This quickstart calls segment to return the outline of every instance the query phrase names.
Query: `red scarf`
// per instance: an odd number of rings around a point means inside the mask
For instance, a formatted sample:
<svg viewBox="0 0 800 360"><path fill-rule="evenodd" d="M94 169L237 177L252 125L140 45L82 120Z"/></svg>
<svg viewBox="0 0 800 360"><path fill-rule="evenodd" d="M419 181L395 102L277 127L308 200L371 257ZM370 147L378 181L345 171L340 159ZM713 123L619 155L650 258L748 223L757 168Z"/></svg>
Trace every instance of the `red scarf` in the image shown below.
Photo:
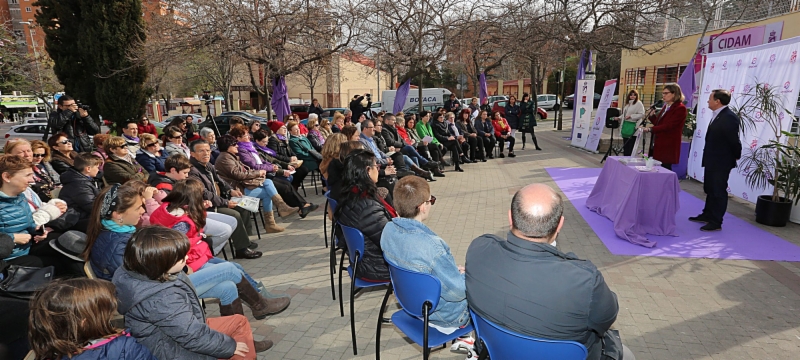
<svg viewBox="0 0 800 360"><path fill-rule="evenodd" d="M376 199L380 202L389 213L392 218L396 218L398 216L394 208L387 202L382 198L378 197ZM365 198L369 195L365 191L361 192L361 198ZM358 187L353 187L352 190L353 193L359 193L359 191Z"/></svg>

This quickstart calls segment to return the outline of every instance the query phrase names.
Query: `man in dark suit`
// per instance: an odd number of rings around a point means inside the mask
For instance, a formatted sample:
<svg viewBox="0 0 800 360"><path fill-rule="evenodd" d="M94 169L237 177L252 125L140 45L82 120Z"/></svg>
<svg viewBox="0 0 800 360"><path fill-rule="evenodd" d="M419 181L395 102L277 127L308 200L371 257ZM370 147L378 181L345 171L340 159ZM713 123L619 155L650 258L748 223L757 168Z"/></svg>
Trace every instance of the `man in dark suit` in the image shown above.
<svg viewBox="0 0 800 360"><path fill-rule="evenodd" d="M739 136L739 117L727 107L731 98L730 92L721 89L713 90L708 100L708 106L713 112L712 119L706 132L706 139L702 161L702 165L705 169L704 191L707 195L705 207L700 215L688 218L690 221L707 223L701 227L701 231L717 231L722 229L723 217L726 211L728 199L727 193L728 181L731 170L737 166L737 161L741 155L742 148Z"/></svg>

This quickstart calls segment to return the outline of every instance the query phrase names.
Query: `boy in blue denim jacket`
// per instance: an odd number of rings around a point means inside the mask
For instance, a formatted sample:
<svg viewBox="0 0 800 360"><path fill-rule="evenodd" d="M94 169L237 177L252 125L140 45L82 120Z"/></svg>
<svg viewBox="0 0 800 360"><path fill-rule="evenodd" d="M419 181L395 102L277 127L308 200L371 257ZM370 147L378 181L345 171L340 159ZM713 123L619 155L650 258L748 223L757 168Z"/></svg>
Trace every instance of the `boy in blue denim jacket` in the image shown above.
<svg viewBox="0 0 800 360"><path fill-rule="evenodd" d="M416 176L408 176L401 179L395 185L393 194L394 206L398 216L385 226L381 238L381 245L385 258L402 268L433 275L440 280L442 286L439 304L430 316L430 322L436 326L446 328L460 327L469 323L470 319L468 310L463 267L457 266L447 243L424 224L436 199L431 195L429 186L424 179Z"/></svg>

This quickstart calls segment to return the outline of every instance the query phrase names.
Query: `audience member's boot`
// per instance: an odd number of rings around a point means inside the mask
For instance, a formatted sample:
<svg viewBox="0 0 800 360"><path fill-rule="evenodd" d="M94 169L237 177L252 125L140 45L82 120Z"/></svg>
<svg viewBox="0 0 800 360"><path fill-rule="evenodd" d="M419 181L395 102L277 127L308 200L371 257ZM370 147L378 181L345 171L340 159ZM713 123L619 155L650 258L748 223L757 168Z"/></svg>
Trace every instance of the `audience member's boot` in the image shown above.
<svg viewBox="0 0 800 360"><path fill-rule="evenodd" d="M314 211L319 208L319 205L318 205L311 203L307 203L299 210L299 214L300 218L304 219L309 213Z"/></svg>
<svg viewBox="0 0 800 360"><path fill-rule="evenodd" d="M284 217L288 216L297 212L300 209L296 207L291 207L283 201L282 197L278 194L270 198L277 207L279 216Z"/></svg>
<svg viewBox="0 0 800 360"><path fill-rule="evenodd" d="M278 226L275 220L274 216L274 212L270 211L270 212L262 212L263 218L263 223L267 234L268 233L277 233L285 231L285 228Z"/></svg>
<svg viewBox="0 0 800 360"><path fill-rule="evenodd" d="M436 181L432 173L432 172L424 170L416 165L412 165L414 166L411 166L411 170L418 176L430 181Z"/></svg>
<svg viewBox="0 0 800 360"><path fill-rule="evenodd" d="M274 345L273 341L269 340L270 339L266 339L262 341L254 341L255 352L263 352L269 349Z"/></svg>
<svg viewBox="0 0 800 360"><path fill-rule="evenodd" d="M453 160L453 164L455 165L455 169L453 170L460 172L464 172L464 171L461 167L459 163L459 161L458 157L454 157Z"/></svg>
<svg viewBox="0 0 800 360"><path fill-rule="evenodd" d="M247 248L241 249L236 250L234 256L235 259L254 259L259 258L263 255L262 252L250 249L248 246Z"/></svg>
<svg viewBox="0 0 800 360"><path fill-rule="evenodd" d="M220 316L229 316L238 314L240 315L244 315L243 308L242 300L240 298L236 298L230 305L224 305L220 304L219 307Z"/></svg>
<svg viewBox="0 0 800 360"><path fill-rule="evenodd" d="M237 285L237 289L241 300L250 307L251 310L255 319L260 320L265 318L266 316L279 313L287 308L291 302L291 298L278 298L268 299L262 296L246 279L243 278Z"/></svg>
<svg viewBox="0 0 800 360"><path fill-rule="evenodd" d="M432 171L435 169L439 169L439 163L434 161L430 161L425 164L419 167L426 170Z"/></svg>
<svg viewBox="0 0 800 360"><path fill-rule="evenodd" d="M437 166L435 169L434 167L431 171L435 177L445 177L445 175Z"/></svg>

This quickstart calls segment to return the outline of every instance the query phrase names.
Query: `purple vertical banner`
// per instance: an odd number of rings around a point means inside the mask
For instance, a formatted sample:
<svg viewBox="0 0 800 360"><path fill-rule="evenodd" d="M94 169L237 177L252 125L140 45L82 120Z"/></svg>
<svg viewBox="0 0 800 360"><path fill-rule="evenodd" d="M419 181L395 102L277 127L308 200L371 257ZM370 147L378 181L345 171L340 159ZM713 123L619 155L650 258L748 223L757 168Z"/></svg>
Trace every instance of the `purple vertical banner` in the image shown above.
<svg viewBox="0 0 800 360"><path fill-rule="evenodd" d="M697 87L696 83L695 74L695 62L696 58L694 55L684 71L681 75L677 83L685 97L684 105L691 111L695 101L694 96Z"/></svg>
<svg viewBox="0 0 800 360"><path fill-rule="evenodd" d="M574 92L573 101L572 129L576 128L575 127L575 120L577 116L578 107L577 104L578 98L577 100L578 86L578 80L582 80L585 76L585 64L584 60L586 51L585 49L581 52L579 64L577 69L577 73ZM593 95L594 91L592 89L592 102L593 100ZM571 140L571 137L566 140ZM591 51L590 53L590 60L591 58ZM562 98L562 105L564 103Z"/></svg>
<svg viewBox="0 0 800 360"><path fill-rule="evenodd" d="M482 72L479 77L479 98L480 104L483 104L484 100L488 98L488 88L487 86L485 72Z"/></svg>
<svg viewBox="0 0 800 360"><path fill-rule="evenodd" d="M277 77L273 79L273 93L271 102L274 113L275 112L278 121L284 121L285 116L291 113L286 84L284 77Z"/></svg>
<svg viewBox="0 0 800 360"><path fill-rule="evenodd" d="M409 93L410 87L410 77L397 89L393 105L393 113L396 114L402 111Z"/></svg>

